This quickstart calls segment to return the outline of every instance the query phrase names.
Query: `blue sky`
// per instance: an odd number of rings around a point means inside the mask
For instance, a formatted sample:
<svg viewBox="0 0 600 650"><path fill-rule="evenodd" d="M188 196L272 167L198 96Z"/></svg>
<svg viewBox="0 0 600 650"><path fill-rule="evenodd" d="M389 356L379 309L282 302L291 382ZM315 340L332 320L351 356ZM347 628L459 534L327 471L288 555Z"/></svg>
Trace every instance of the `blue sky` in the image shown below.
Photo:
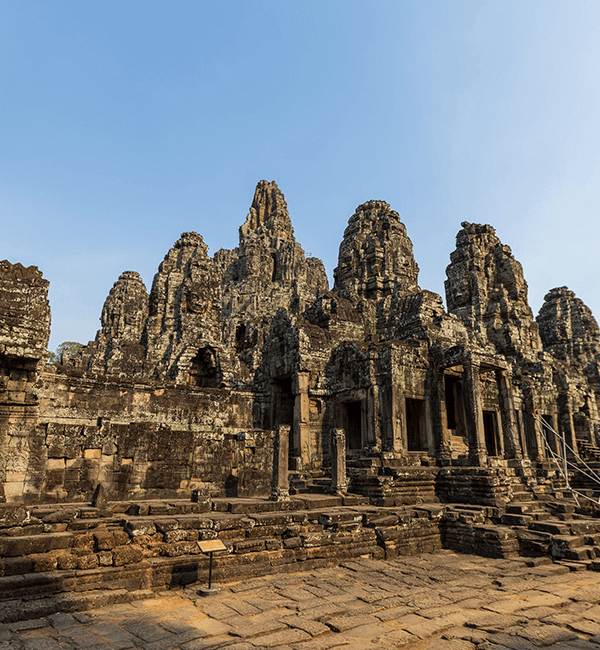
<svg viewBox="0 0 600 650"><path fill-rule="evenodd" d="M339 1L258 0L83 2L2 0L0 10L0 259L37 265L51 283L52 349L65 340L93 340L105 297L122 270L138 270L149 288L159 263L182 231L201 232L211 251L235 247L258 180L276 180L286 196L298 240L308 252L323 259L331 277L343 231L356 206L369 199L384 199L399 213L413 241L422 287L442 294L447 264L462 220L491 224L523 265L532 308L536 314L548 289L567 284L600 318L600 3L591 1Z"/></svg>

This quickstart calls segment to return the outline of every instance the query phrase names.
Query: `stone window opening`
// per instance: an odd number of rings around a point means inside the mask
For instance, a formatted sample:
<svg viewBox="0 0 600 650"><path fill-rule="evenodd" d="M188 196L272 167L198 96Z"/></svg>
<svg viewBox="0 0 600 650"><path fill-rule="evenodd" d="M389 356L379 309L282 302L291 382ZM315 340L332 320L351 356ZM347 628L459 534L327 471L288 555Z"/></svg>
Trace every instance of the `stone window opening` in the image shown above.
<svg viewBox="0 0 600 650"><path fill-rule="evenodd" d="M286 425L290 427L289 444L288 456L289 454L290 469L295 468L296 458L299 454L294 433L294 412L296 397L292 391L292 381L290 376L284 376L273 378L271 382L272 393L271 420L271 426L274 431L281 425Z"/></svg>
<svg viewBox="0 0 600 650"><path fill-rule="evenodd" d="M286 425L293 426L295 396L292 391L292 386L291 377L277 377L272 380L273 400L273 409L272 428L274 429L279 425Z"/></svg>
<svg viewBox="0 0 600 650"><path fill-rule="evenodd" d="M216 388L219 384L219 375L217 357L216 351L210 345L199 349L195 357L192 359L188 376L188 384L192 386L207 388Z"/></svg>

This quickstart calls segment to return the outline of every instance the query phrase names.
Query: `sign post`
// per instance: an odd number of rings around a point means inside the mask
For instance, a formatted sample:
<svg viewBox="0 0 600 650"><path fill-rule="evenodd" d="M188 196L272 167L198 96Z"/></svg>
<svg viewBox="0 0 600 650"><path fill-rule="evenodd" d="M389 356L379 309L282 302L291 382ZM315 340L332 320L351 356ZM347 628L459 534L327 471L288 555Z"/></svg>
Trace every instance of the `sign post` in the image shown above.
<svg viewBox="0 0 600 650"><path fill-rule="evenodd" d="M198 541L197 544L201 552L209 555L209 566L208 587L200 587L199 593L204 596L210 595L218 593L221 589L212 587L212 577L213 553L216 552L226 551L227 548L221 539L213 539L209 540Z"/></svg>

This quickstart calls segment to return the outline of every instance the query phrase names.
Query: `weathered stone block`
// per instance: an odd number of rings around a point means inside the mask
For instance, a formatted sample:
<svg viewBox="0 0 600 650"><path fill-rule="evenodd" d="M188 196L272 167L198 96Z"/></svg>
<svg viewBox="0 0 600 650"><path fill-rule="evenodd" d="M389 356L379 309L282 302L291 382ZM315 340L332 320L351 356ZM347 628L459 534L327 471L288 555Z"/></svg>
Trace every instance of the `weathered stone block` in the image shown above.
<svg viewBox="0 0 600 650"><path fill-rule="evenodd" d="M248 540L236 542L233 544L234 552L240 554L260 551L265 549L265 542L263 538L259 540Z"/></svg>
<svg viewBox="0 0 600 650"><path fill-rule="evenodd" d="M112 532L104 531L99 531L92 533L95 541L95 551L107 551L112 549L116 545L115 542L114 535Z"/></svg>
<svg viewBox="0 0 600 650"><path fill-rule="evenodd" d="M85 555L77 556L76 560L77 568L82 570L91 569L97 567L99 563L98 556L94 554L89 554Z"/></svg>
<svg viewBox="0 0 600 650"><path fill-rule="evenodd" d="M112 552L114 566L118 567L136 563L141 561L144 557L141 549L136 546L128 545L126 546L119 546L114 548Z"/></svg>
<svg viewBox="0 0 600 650"><path fill-rule="evenodd" d="M29 522L31 517L31 510L25 506L0 504L0 529L5 528L10 528L16 526L22 526Z"/></svg>
<svg viewBox="0 0 600 650"><path fill-rule="evenodd" d="M72 537L71 533L51 533L47 534L18 537L0 537L0 556L7 557L15 557L29 555L36 553L44 553L53 550L70 548Z"/></svg>
<svg viewBox="0 0 600 650"><path fill-rule="evenodd" d="M130 536L134 537L142 535L152 535L156 533L156 527L153 520L140 518L140 519L123 520L123 528Z"/></svg>

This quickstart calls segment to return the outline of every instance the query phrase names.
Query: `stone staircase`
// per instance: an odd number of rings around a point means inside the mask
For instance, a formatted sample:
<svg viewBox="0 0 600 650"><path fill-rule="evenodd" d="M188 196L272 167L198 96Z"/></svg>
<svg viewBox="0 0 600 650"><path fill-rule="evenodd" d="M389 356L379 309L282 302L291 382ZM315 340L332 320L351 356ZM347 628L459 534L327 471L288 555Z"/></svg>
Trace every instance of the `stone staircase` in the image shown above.
<svg viewBox="0 0 600 650"><path fill-rule="evenodd" d="M582 458L587 461L593 461L600 462L600 449L596 445L589 441L582 439L578 439L577 444L578 450Z"/></svg>
<svg viewBox="0 0 600 650"><path fill-rule="evenodd" d="M493 557L526 556L537 562L544 559L565 565L571 570L600 570L600 506L589 501L575 500L558 469L550 462L545 461L530 468L523 467L511 473L507 467L503 471L487 472L490 490L495 485L491 478L495 475L499 482L495 483L497 499L495 508L492 504L448 504L443 520L442 537L444 546L457 551ZM502 506L501 501L507 493L511 499ZM470 468L473 473L476 468Z"/></svg>
<svg viewBox="0 0 600 650"><path fill-rule="evenodd" d="M367 497L372 505L388 507L403 505L412 505L422 503L435 503L439 501L436 495L436 480L440 468L434 466L412 465L405 465L406 461L402 459L386 459L379 456L367 456L348 459L347 468L349 483L349 491Z"/></svg>
<svg viewBox="0 0 600 650"><path fill-rule="evenodd" d="M289 492L291 496L307 494L327 494L331 493L331 471L322 471L317 473L290 472L289 477Z"/></svg>
<svg viewBox="0 0 600 650"><path fill-rule="evenodd" d="M587 467L581 466L581 472L573 472L570 476L570 481L571 487L579 492L583 493L592 498L598 500L600 493L600 462L590 461L586 462Z"/></svg>

